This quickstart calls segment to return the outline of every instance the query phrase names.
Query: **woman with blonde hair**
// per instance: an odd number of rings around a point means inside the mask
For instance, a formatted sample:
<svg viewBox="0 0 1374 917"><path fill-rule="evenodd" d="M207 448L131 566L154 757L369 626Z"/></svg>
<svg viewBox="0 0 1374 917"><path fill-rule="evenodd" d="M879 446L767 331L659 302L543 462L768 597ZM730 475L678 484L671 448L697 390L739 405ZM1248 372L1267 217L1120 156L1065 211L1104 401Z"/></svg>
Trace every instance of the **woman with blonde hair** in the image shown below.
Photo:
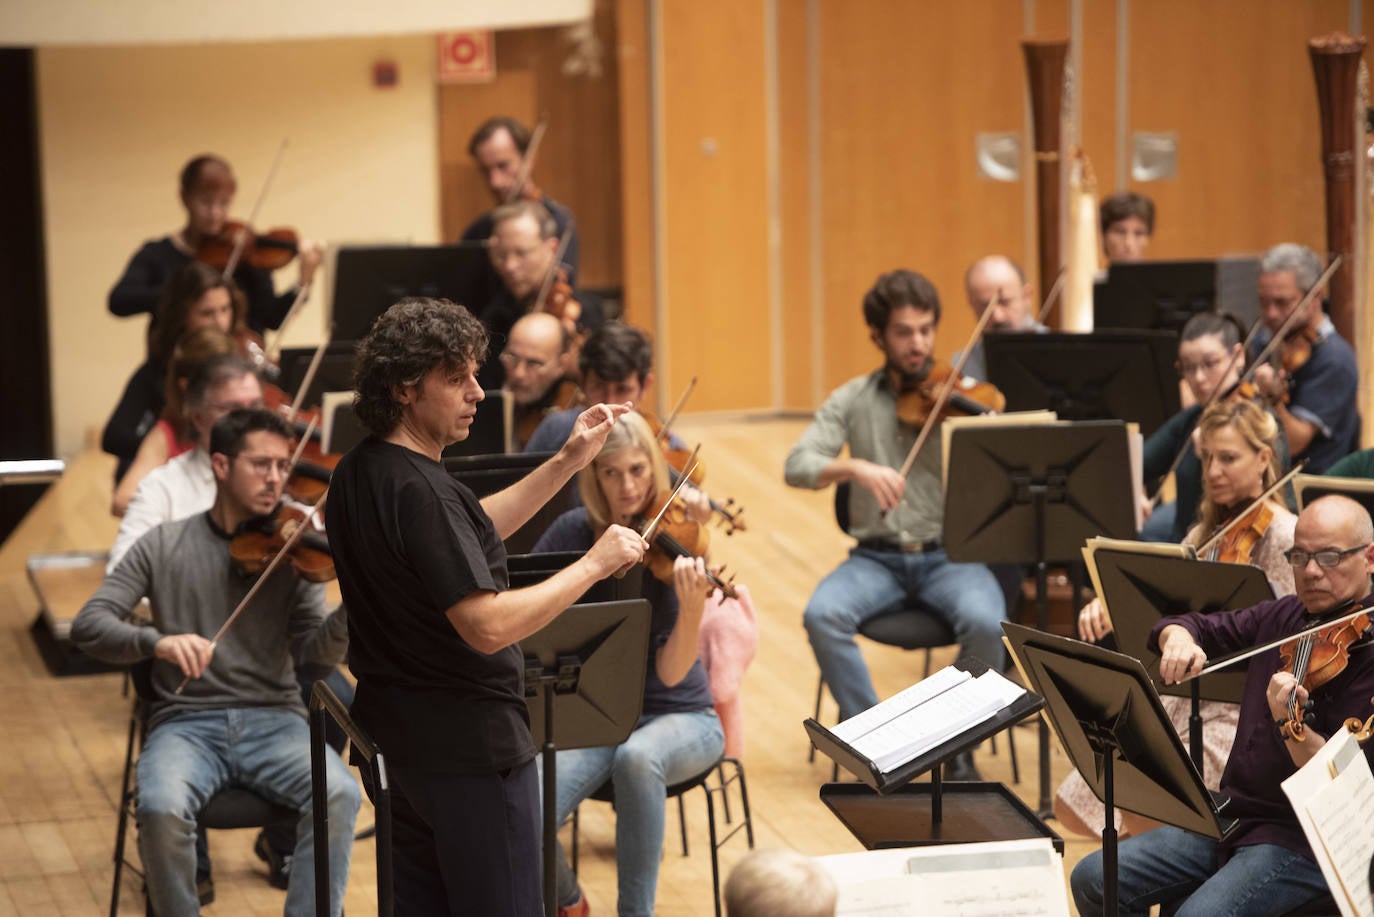
<svg viewBox="0 0 1374 917"><path fill-rule="evenodd" d="M650 645L641 718L628 739L618 746L559 751L556 760L558 822L565 820L580 802L610 780L616 800L616 849L620 915L652 915L664 835L666 787L704 772L722 757L724 737L697 649L699 629L710 587L703 558L679 558L673 566L671 582L663 582L644 571L642 593L652 608ZM646 421L634 412L619 419L596 459L579 473L578 484L583 506L559 516L536 545L535 552L586 551L611 524L639 527L669 493L667 464ZM586 915L586 902L559 848L558 892L559 914Z"/></svg>
<svg viewBox="0 0 1374 917"><path fill-rule="evenodd" d="M1214 404L1201 415L1194 439L1202 471L1203 489L1197 520L1182 542L1200 548L1240 513L1246 514L1201 560L1227 559L1263 569L1277 597L1294 594L1294 572L1283 554L1292 547L1296 518L1276 496L1254 506L1253 502L1279 479L1275 447L1279 433L1278 422L1270 412L1251 401L1238 399ZM1200 711L1203 719L1204 777L1210 789L1216 790L1235 736L1239 707L1230 703L1203 701ZM1090 836L1100 835L1106 810L1076 771L1059 787L1054 806L1055 815L1067 829ZM1099 599L1083 608L1078 622L1080 638L1097 642L1111 633L1113 627ZM1189 741L1187 728L1191 702L1179 697L1167 696L1161 699L1186 747ZM1123 834L1147 831L1155 823L1117 810L1118 828Z"/></svg>

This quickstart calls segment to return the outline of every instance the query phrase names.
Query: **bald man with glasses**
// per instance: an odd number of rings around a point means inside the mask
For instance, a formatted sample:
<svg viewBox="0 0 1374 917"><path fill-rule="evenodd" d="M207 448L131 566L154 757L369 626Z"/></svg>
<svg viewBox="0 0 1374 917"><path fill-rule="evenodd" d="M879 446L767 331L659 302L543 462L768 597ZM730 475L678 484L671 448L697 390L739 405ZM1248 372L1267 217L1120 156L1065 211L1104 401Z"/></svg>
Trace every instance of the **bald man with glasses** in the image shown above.
<svg viewBox="0 0 1374 917"><path fill-rule="evenodd" d="M1220 783L1220 792L1231 799L1226 814L1239 820L1236 829L1221 843L1168 825L1122 841L1119 852L1119 903L1121 915L1146 914L1153 903L1181 916L1208 914L1283 914L1329 894L1299 822L1281 788L1281 782L1310 760L1349 717L1367 718L1374 695L1374 643L1366 632L1350 647L1348 667L1320 686L1308 689L1281 668L1278 648L1255 656L1249 664L1235 742ZM1296 594L1235 611L1161 618L1151 633L1151 648L1161 653L1160 671L1166 682L1175 683L1201 670L1207 660L1281 639L1325 617L1335 617L1355 603L1369 605L1374 559L1374 527L1366 510L1348 497L1326 496L1308 505L1299 517L1289 558L1295 577ZM1103 913L1101 851L1084 859L1073 871L1071 883L1078 910L1085 917ZM1302 729L1289 725L1288 704L1293 696L1305 715Z"/></svg>

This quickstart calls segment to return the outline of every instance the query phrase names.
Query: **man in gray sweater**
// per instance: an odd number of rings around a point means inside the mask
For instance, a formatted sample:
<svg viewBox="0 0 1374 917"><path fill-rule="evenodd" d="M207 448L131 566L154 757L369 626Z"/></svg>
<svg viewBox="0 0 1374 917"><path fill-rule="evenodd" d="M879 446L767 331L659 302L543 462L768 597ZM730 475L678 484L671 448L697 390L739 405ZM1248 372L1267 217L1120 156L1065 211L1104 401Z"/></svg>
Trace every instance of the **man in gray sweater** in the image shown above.
<svg viewBox="0 0 1374 917"><path fill-rule="evenodd" d="M301 863L313 862L309 729L294 674L295 659L332 665L343 658L348 627L341 609L326 615L323 586L302 581L286 565L273 572L218 644L209 641L252 587L253 579L234 571L228 551L233 533L276 508L290 463L289 432L282 418L266 410L235 410L216 424L210 438L211 463L216 482L216 499L209 512L155 527L137 541L72 622L72 640L84 651L104 661L131 664L153 658L148 734L138 761L139 846L152 905L157 914L197 914L194 849L197 813L220 789L238 785L300 812L294 858ZM357 783L337 754L327 748L331 913L341 913L360 793ZM285 913L314 914L314 870L291 870ZM150 599L154 625L139 624L132 614L144 595Z"/></svg>

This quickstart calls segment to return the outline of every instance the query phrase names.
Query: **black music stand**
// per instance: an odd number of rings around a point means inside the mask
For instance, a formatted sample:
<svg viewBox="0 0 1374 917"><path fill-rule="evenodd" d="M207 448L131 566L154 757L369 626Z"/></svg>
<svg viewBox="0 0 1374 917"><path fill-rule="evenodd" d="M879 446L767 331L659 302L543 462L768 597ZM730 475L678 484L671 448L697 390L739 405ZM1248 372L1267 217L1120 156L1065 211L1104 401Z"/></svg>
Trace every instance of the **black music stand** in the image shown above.
<svg viewBox="0 0 1374 917"><path fill-rule="evenodd" d="M1137 533L1126 426L1122 421L1091 421L1078 423L970 426L954 431L949 451L943 538L949 560L962 562L1035 564L1037 627L1046 629L1049 615L1047 573L1049 563L1075 560L1085 539L1096 536L1131 538ZM1051 816L1048 731L1042 722L1039 736L1040 798L1037 810L1043 819Z"/></svg>
<svg viewBox="0 0 1374 917"><path fill-rule="evenodd" d="M532 736L541 745L543 766L543 856L545 917L554 917L556 910L556 750L616 745L626 741L641 715L649 645L651 609L646 599L637 599L574 605L535 634L519 643L525 658L525 692Z"/></svg>
<svg viewBox="0 0 1374 917"><path fill-rule="evenodd" d="M1199 773L1205 773L1200 705L1202 699L1239 704L1242 698L1247 668L1241 667L1188 681L1188 685L1165 685L1159 675L1159 657L1148 649L1149 633L1160 618L1194 612L1205 613L1246 608L1274 598L1272 589L1262 570L1247 564L1223 563L1101 547L1092 552L1102 592L1100 597L1110 612L1119 651L1140 661L1148 671L1159 693L1191 698L1189 727L1191 756Z"/></svg>
<svg viewBox="0 0 1374 917"><path fill-rule="evenodd" d="M1094 328L1139 329L1163 329L1178 332L1194 314L1214 310L1218 295L1218 262L1209 260L1153 261L1129 263L1117 262L1109 265L1105 281L1094 286Z"/></svg>
<svg viewBox="0 0 1374 917"><path fill-rule="evenodd" d="M552 453L514 453L471 456L444 456L442 461L447 471L481 498L493 494L514 484L551 457ZM506 550L511 553L525 553L530 551L544 532L558 516L574 506L571 495L575 484L571 482L540 507L526 523L505 539Z"/></svg>
<svg viewBox="0 0 1374 917"><path fill-rule="evenodd" d="M1107 915L1117 915L1117 833L1113 822L1116 807L1220 841L1234 826L1234 821L1223 817L1217 802L1205 785L1180 741L1144 667L1136 659L1079 641L1008 623L1003 626L1012 653L1031 686L1045 698L1045 712L1076 769L1106 806L1103 836L1104 901Z"/></svg>
<svg viewBox="0 0 1374 917"><path fill-rule="evenodd" d="M490 269L489 257L484 246L477 244L449 245L344 245L337 250L331 289L334 293L331 308L335 340L339 342L356 341L365 337L375 319L398 300L410 296L446 298L465 306L475 315L486 306L487 273Z"/></svg>
<svg viewBox="0 0 1374 917"><path fill-rule="evenodd" d="M1300 474L1294 477L1292 484L1296 497L1298 511L1320 497L1335 494L1348 497L1359 503L1374 516L1374 479L1340 477Z"/></svg>
<svg viewBox="0 0 1374 917"><path fill-rule="evenodd" d="M1006 412L1049 409L1063 421L1114 419L1137 423L1146 438L1180 410L1178 379L1174 366L1177 354L1177 334L1166 330L1117 330L1090 333L987 334L984 341L990 382L1006 395Z"/></svg>
<svg viewBox="0 0 1374 917"><path fill-rule="evenodd" d="M988 719L915 758L885 771L812 717L802 723L813 746L859 779L861 784L832 782L821 787L820 799L867 849L1029 838L1048 838L1062 855L1064 842L1002 783L956 782L946 786L943 780L943 764L1042 709L1044 699L1028 691ZM957 667L977 677L990 668L974 657L957 662ZM929 771L931 782L918 784L911 781Z"/></svg>

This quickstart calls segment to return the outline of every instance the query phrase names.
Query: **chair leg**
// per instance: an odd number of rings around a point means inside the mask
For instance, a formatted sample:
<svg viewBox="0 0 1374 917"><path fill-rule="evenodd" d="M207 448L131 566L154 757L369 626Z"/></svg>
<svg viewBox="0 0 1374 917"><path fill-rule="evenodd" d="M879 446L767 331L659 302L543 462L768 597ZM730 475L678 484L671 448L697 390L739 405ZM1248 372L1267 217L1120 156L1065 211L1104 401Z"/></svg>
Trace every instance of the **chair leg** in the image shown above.
<svg viewBox="0 0 1374 917"><path fill-rule="evenodd" d="M682 794L678 794L678 799L679 817L683 857L689 856L687 830L685 822L685 809Z"/></svg>
<svg viewBox="0 0 1374 917"><path fill-rule="evenodd" d="M753 849L755 845L750 806L744 769L740 760L733 758L724 758L722 764L727 761L733 765L736 775L731 779L738 782L743 816L743 820L746 831L749 849Z"/></svg>
<svg viewBox="0 0 1374 917"><path fill-rule="evenodd" d="M118 802L119 806L114 853L114 870L110 906L110 917L116 917L118 911L122 873L127 833L129 807L131 802L131 783L133 764L134 746L138 724L137 717L131 715L122 784Z"/></svg>
<svg viewBox="0 0 1374 917"><path fill-rule="evenodd" d="M822 699L825 685L823 677L818 677L818 679L813 717L818 723L820 716ZM813 763L815 759L816 750L813 744L808 749L808 763Z"/></svg>
<svg viewBox="0 0 1374 917"><path fill-rule="evenodd" d="M721 917L721 907L717 834L716 830L714 802L712 796L712 792L708 785L703 783L702 787L705 793L707 807L713 889L713 900L716 917ZM726 787L721 787L723 794Z"/></svg>
<svg viewBox="0 0 1374 917"><path fill-rule="evenodd" d="M932 658L931 649L927 647L924 651L925 655L924 664L924 671L923 678L928 678L931 673Z"/></svg>
<svg viewBox="0 0 1374 917"><path fill-rule="evenodd" d="M723 791L721 799L725 822L727 825L732 823L732 818L729 801L729 794ZM727 782L724 770L724 758L721 763L717 765L717 773L718 779L722 787L726 786Z"/></svg>
<svg viewBox="0 0 1374 917"><path fill-rule="evenodd" d="M575 877L578 873L578 863L579 817L580 807L576 807L573 811L571 818L572 829L571 836L572 845L571 860L571 869Z"/></svg>

